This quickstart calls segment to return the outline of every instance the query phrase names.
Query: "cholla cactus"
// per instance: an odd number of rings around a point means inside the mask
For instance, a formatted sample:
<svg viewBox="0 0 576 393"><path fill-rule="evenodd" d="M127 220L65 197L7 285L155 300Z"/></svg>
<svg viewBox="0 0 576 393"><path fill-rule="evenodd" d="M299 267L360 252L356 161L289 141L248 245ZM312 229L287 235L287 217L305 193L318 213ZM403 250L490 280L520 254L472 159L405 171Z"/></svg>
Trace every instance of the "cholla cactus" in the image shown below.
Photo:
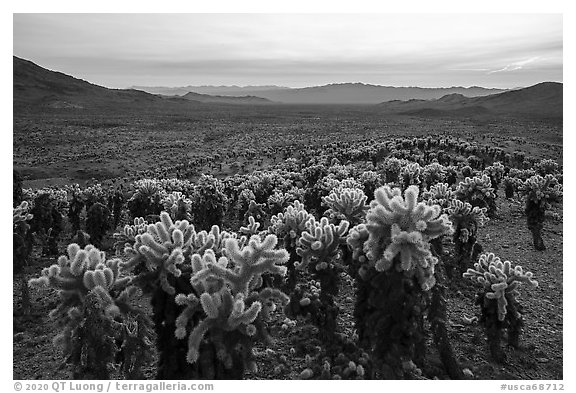
<svg viewBox="0 0 576 393"><path fill-rule="evenodd" d="M288 206L283 213L271 217L271 224L268 229L269 232L275 234L278 238L285 239L285 248L296 248L296 243L302 232L306 230L306 224L313 216L305 210L304 205L298 201L294 201L293 206Z"/></svg>
<svg viewBox="0 0 576 393"><path fill-rule="evenodd" d="M27 201L22 201L17 207L13 208L13 272L18 273L26 265L28 257L32 251L33 239L29 234L30 226L28 222L34 217L29 212L30 207ZM23 288L23 292L25 292L27 287L24 284ZM23 293L23 302L26 295L27 294Z"/></svg>
<svg viewBox="0 0 576 393"><path fill-rule="evenodd" d="M16 229L16 226L20 225L19 223L28 221L32 219L33 215L29 213L30 206L28 202L26 201L22 201L18 207L14 208L13 209L13 225Z"/></svg>
<svg viewBox="0 0 576 393"><path fill-rule="evenodd" d="M504 166L500 162L496 162L492 164L494 165L489 166L484 169L484 173L488 175L491 181L491 184L494 189L496 195L497 194L499 185L503 178L505 170Z"/></svg>
<svg viewBox="0 0 576 393"><path fill-rule="evenodd" d="M23 195L25 200L29 202L31 210L35 207L37 200L43 196L49 201L60 214L64 214L67 212L69 203L68 200L68 194L66 190L52 187L47 187L35 190L29 189L23 189Z"/></svg>
<svg viewBox="0 0 576 393"><path fill-rule="evenodd" d="M455 196L462 201L470 203L473 207L487 208L488 216L492 217L496 211L496 206L495 202L496 196L492 187L490 179L485 173L480 177L475 176L474 178L466 177L464 181L460 182L455 192Z"/></svg>
<svg viewBox="0 0 576 393"><path fill-rule="evenodd" d="M365 215L368 208L366 201L367 197L361 189L340 188L332 191L328 196L323 198L323 203L329 208L324 214L337 224L342 220L346 220L352 225L356 225L363 221Z"/></svg>
<svg viewBox="0 0 576 393"><path fill-rule="evenodd" d="M556 175L560 173L560 167L558 163L553 160L549 159L543 159L537 164L535 168L537 173L541 176L545 176L549 174L554 175Z"/></svg>
<svg viewBox="0 0 576 393"><path fill-rule="evenodd" d="M75 243L68 245L67 250L68 256L60 256L58 263L42 270L42 275L38 278L29 280L29 284L33 286L51 286L60 290L60 295L63 300L62 307L69 308L71 303L80 303L89 291L95 290L101 298L107 312L113 314L119 311L108 291L114 288L124 287L131 279L127 277L119 279L121 259L105 260L105 253L88 244L83 250ZM63 309L55 309L52 314L57 316L63 313Z"/></svg>
<svg viewBox="0 0 576 393"><path fill-rule="evenodd" d="M63 229L63 217L61 212L57 207L58 202L53 197L59 192L49 193L39 192L34 200L33 204L30 204L31 208L30 212L34 217L29 221L30 227L30 233L34 233L43 242L42 253L45 255L55 256L59 255L58 246L58 238Z"/></svg>
<svg viewBox="0 0 576 393"><path fill-rule="evenodd" d="M366 218L365 226L361 224L353 228L347 241L353 251L353 255L360 260L366 259L366 263L360 267L357 279L357 293L355 309L356 327L361 345L372 352L375 362L387 378L403 378L412 372L402 365L422 361L420 357L425 347L423 318L428 303L429 291L435 284L434 269L437 259L432 255L430 241L452 232L452 227L446 215L440 215L440 207L436 205L430 206L422 202L417 202L419 191L417 186L413 185L406 190L403 197L400 189L386 186L377 189ZM402 331L401 336L394 333Z"/></svg>
<svg viewBox="0 0 576 393"><path fill-rule="evenodd" d="M97 247L101 248L103 239L110 227L110 212L108 208L100 202L96 202L87 210L86 217L86 231L89 235L92 243Z"/></svg>
<svg viewBox="0 0 576 393"><path fill-rule="evenodd" d="M155 215L160 213L162 209L162 205L161 203L162 199L166 194L161 188L157 179L142 179L135 182L134 183L135 192L127 202L128 208L132 217L134 218L139 217L145 217L149 215Z"/></svg>
<svg viewBox="0 0 576 393"><path fill-rule="evenodd" d="M252 236L247 245L240 251L238 240L234 239L227 240L225 244L226 251L226 255L234 264L235 270L227 269L220 264L207 264L205 269L195 274L191 281L203 280L208 278L217 276L222 278L229 283L231 290L235 293L241 292L248 296L252 285L259 280L263 273L267 273L285 275L286 271L286 267L282 266L288 259L288 254L286 250L273 250L278 241L276 235L268 235L262 242L258 236Z"/></svg>
<svg viewBox="0 0 576 393"><path fill-rule="evenodd" d="M335 300L339 291L340 272L342 265L338 262L341 258L341 251L340 246L344 244L349 225L348 221L342 220L337 226L329 222L325 216L319 222L312 218L307 222L307 230L303 232L298 242L297 254L302 257L301 262L296 262L295 267L301 270L308 269L313 279L320 282L320 291L318 302L312 306L313 310L312 321L319 329L320 339L328 345L334 341L337 327L337 317L339 310ZM293 307L289 305L290 309L286 311L291 315L296 316L299 311L308 314L308 308ZM291 297L291 303L303 300L298 298L298 294L296 290Z"/></svg>
<svg viewBox="0 0 576 393"><path fill-rule="evenodd" d="M354 261L357 261L363 264L368 262L364 249L364 243L369 239L370 234L365 223L362 223L350 229L349 234L346 240L347 244L351 248L352 252L352 257Z"/></svg>
<svg viewBox="0 0 576 393"><path fill-rule="evenodd" d="M558 201L562 196L563 187L554 176L549 174L544 177L537 175L531 177L524 182L520 188L520 191L524 198L534 203L548 207L550 203Z"/></svg>
<svg viewBox="0 0 576 393"><path fill-rule="evenodd" d="M201 309L205 317L189 332L187 359L189 363L196 363L201 355L201 345L206 335L210 334L210 342L215 346L218 358L228 370L232 368L238 344L242 345L241 353L243 364L234 366L252 365L253 361L251 349L255 338L265 334L262 324L274 307L274 299L286 304L288 297L279 290L270 288L261 288L263 274L267 273L284 275L287 269L282 265L288 260L288 253L284 250L274 250L278 240L275 235L268 235L262 242L258 236L253 236L245 247L241 249L236 239L228 239L225 245L227 257L216 258L212 251L206 251L203 256L196 254L192 257L192 268L194 273L191 277L190 281L196 293L181 294L176 297L176 303L186 307L176 321L176 338L185 339L188 325L192 320L192 316Z"/></svg>
<svg viewBox="0 0 576 393"><path fill-rule="evenodd" d="M462 167L460 171L463 177L467 178L468 177L472 177L474 173L474 170L468 165L466 165Z"/></svg>
<svg viewBox="0 0 576 393"><path fill-rule="evenodd" d="M524 182L520 187L520 193L525 198L526 204L525 210L527 218L528 227L532 234L533 238L533 242L535 249L540 251L546 248L541 235L545 218L545 213L551 203L559 200L562 196L562 187L553 175L548 174L544 178L539 175L532 176Z"/></svg>
<svg viewBox="0 0 576 393"><path fill-rule="evenodd" d="M456 266L451 266L461 272L465 269L470 266L471 262L475 261L478 254L482 248L477 242L477 236L478 228L482 226L490 219L486 216L487 208L472 207L468 202L463 202L459 200L452 200L447 210L448 214L454 225L455 229L453 239L455 246L455 252Z"/></svg>
<svg viewBox="0 0 576 393"><path fill-rule="evenodd" d="M511 168L508 174L511 177L519 179L523 181L524 181L533 176L536 175L535 171L531 169L523 169Z"/></svg>
<svg viewBox="0 0 576 393"><path fill-rule="evenodd" d="M446 181L449 186L451 186L455 184L456 183L458 174L457 167L453 166L447 166L446 169Z"/></svg>
<svg viewBox="0 0 576 393"><path fill-rule="evenodd" d="M514 193L517 192L522 184L522 180L509 176L504 176L503 181L504 186L504 190L506 198L512 198L514 197Z"/></svg>
<svg viewBox="0 0 576 393"><path fill-rule="evenodd" d="M338 226L329 223L327 217L323 217L319 222L312 218L306 223L307 230L303 232L298 242L299 245L296 250L297 254L302 257L302 263L296 263L296 267L300 269L306 268L309 263L313 263L316 270L326 269L329 265L337 256L340 244L343 244L349 225L347 221L341 221Z"/></svg>
<svg viewBox="0 0 576 393"><path fill-rule="evenodd" d="M189 253L188 251L187 254L196 253L202 254L207 250L212 250L216 255L221 256L225 254L225 243L227 239L236 239L238 235L226 231L222 231L218 225L214 225L209 232L203 230L197 233L193 230L192 234ZM247 240L246 236L242 236L239 240L242 247Z"/></svg>
<svg viewBox="0 0 576 393"><path fill-rule="evenodd" d="M138 315L148 320L142 313L130 304L130 299L137 291L137 287L127 286L131 281L129 277L120 278L120 259L106 260L105 253L90 245L82 249L76 244L70 244L67 249L67 256L60 256L58 263L43 269L41 277L29 280L30 286L50 286L58 290L61 301L56 308L50 312L51 319L56 321L61 330L54 340L55 344L63 347L65 355L75 365L75 378L95 376L101 378L109 376L108 368L114 360L115 355L118 350L115 345L115 340L124 340L122 325ZM147 345L149 336L130 343L132 349ZM125 358L124 362L132 362L133 358Z"/></svg>
<svg viewBox="0 0 576 393"><path fill-rule="evenodd" d="M176 178L164 178L162 179L154 179L154 181L159 188L169 193L177 191L189 195L192 191L194 187L194 184L188 180L184 180Z"/></svg>
<svg viewBox="0 0 576 393"><path fill-rule="evenodd" d="M185 196L182 192L174 191L168 194L165 194L161 202L165 211L169 212L172 219L177 220L191 220L192 201Z"/></svg>
<svg viewBox="0 0 576 393"><path fill-rule="evenodd" d="M414 185L420 187L422 182L423 168L417 163L413 162L407 164L401 168L400 173L400 180L404 189L407 189L409 186Z"/></svg>
<svg viewBox="0 0 576 393"><path fill-rule="evenodd" d="M481 255L478 262L474 264L474 269L469 269L463 275L463 277L479 283L484 287L486 300L497 300L498 318L499 321L504 321L507 314L508 298L515 302L519 293L516 289L520 283L524 283L534 288L538 286L538 282L534 280L532 272L524 272L520 265L513 267L510 261L503 261L492 253L486 253Z"/></svg>
<svg viewBox="0 0 576 393"><path fill-rule="evenodd" d="M213 225L222 225L222 221L226 210L227 198L223 191L224 187L221 181L209 175L201 175L195 188L194 193L190 195L194 202L192 206L192 213L195 225L201 228L207 228Z"/></svg>
<svg viewBox="0 0 576 393"><path fill-rule="evenodd" d="M254 216L249 216L248 219L249 222L247 226L242 226L240 229L240 233L248 237L250 237L259 233L259 228L261 224L255 220Z"/></svg>
<svg viewBox="0 0 576 393"><path fill-rule="evenodd" d="M455 199L454 192L450 186L446 183L438 183L431 186L428 191L422 192L422 200L426 202L429 205L439 205L444 213L446 210L449 206L451 201Z"/></svg>
<svg viewBox="0 0 576 393"><path fill-rule="evenodd" d="M486 208L482 208L474 207L467 202L463 202L459 200L451 200L449 205L448 212L449 216L455 225L468 228L472 226L476 227L484 225L489 219L486 215Z"/></svg>
<svg viewBox="0 0 576 393"><path fill-rule="evenodd" d="M430 289L434 284L433 268L437 261L430 252L429 241L440 236L452 233L452 228L451 224L445 215L440 216L440 209L437 205L431 206L417 202L419 190L415 185L410 187L405 191L403 199L399 188L392 189L385 186L378 189L375 194L376 199L371 204L366 217L367 221L366 227L370 235L364 246L367 258L377 271L382 272L393 268L398 271L402 271L409 277L416 276L423 289Z"/></svg>
<svg viewBox="0 0 576 393"><path fill-rule="evenodd" d="M523 323L521 307L517 299L519 295L518 286L523 283L533 288L538 286L538 282L534 280L532 272L525 272L521 266L513 266L510 261L503 261L492 253L481 254L478 262L474 264L474 269L468 269L462 276L482 285L483 289L478 295L477 302L481 307L482 313L481 321L485 326L492 355L497 361L503 361L505 357L500 346L503 328L508 330L508 343L515 347L519 347L519 340Z"/></svg>
<svg viewBox="0 0 576 393"><path fill-rule="evenodd" d="M306 205L310 211L316 212L321 215L324 211L322 207L322 198L328 196L333 190L341 188L362 188L361 184L353 178L337 179L334 174L329 174L316 182L314 185L306 189L305 196L305 201Z"/></svg>
<svg viewBox="0 0 576 393"><path fill-rule="evenodd" d="M142 179L134 182L134 186L136 190L136 193L141 195L146 198L150 198L161 191L161 187L157 179Z"/></svg>
<svg viewBox="0 0 576 393"><path fill-rule="evenodd" d="M386 180L388 183L393 182L397 182L399 179L401 169L409 162L405 160L392 157L390 157L385 159L382 165L386 176Z"/></svg>
<svg viewBox="0 0 576 393"><path fill-rule="evenodd" d="M422 177L427 187L431 188L430 187L438 183L445 181L446 177L446 168L442 165L436 162L426 165L422 170Z"/></svg>
<svg viewBox="0 0 576 393"><path fill-rule="evenodd" d="M134 244L136 240L136 236L146 233L148 228L148 222L141 217L137 217L133 219L134 225L125 225L124 229L120 232L114 234L113 236L115 240L114 247L116 251L116 255L120 255L127 246Z"/></svg>
<svg viewBox="0 0 576 393"><path fill-rule="evenodd" d="M531 177L535 175L535 170L523 170L515 168L510 168L508 175L504 177L505 194L507 198L511 198L514 196L514 192L519 192L520 189L524 181Z"/></svg>
<svg viewBox="0 0 576 393"><path fill-rule="evenodd" d="M251 217L255 219L260 221L264 219L265 218L265 214L264 210L265 204L261 204L257 203L253 200L250 200L249 205L244 215L244 219L245 223L249 223L249 218Z"/></svg>
<svg viewBox="0 0 576 393"><path fill-rule="evenodd" d="M368 200L372 200L374 197L374 191L379 187L385 184L384 180L382 176L376 172L372 171L363 171L359 177L359 181L362 183L364 192L368 198Z"/></svg>
<svg viewBox="0 0 576 393"><path fill-rule="evenodd" d="M194 227L189 224L187 220L173 222L167 212L162 212L160 216L161 221L155 224L148 225L147 232L136 236L134 244L132 245L127 244L124 252L129 255L129 260L122 264L123 270L129 270L145 262L145 264L148 270L156 272L158 276L159 282L164 291L170 294L174 294L176 289L169 283L168 276L178 277L183 273L178 266L184 262L184 251L191 245L194 232Z"/></svg>
<svg viewBox="0 0 576 393"><path fill-rule="evenodd" d="M273 194L268 197L267 204L270 214L275 215L283 211L292 203L297 200L303 200L305 191L302 188L293 187L285 192L275 190Z"/></svg>
<svg viewBox="0 0 576 393"><path fill-rule="evenodd" d="M107 204L107 193L100 183L98 183L87 187L81 191L81 199L85 202L87 211L93 205L97 203Z"/></svg>

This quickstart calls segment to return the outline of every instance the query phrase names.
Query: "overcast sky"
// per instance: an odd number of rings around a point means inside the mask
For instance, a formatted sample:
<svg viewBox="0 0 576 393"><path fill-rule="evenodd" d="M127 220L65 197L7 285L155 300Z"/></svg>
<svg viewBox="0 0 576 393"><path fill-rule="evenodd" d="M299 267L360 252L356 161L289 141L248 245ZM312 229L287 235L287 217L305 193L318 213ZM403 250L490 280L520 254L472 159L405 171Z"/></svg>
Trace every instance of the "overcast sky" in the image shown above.
<svg viewBox="0 0 576 393"><path fill-rule="evenodd" d="M562 81L563 55L562 14L288 14L14 14L14 55L30 60L46 68L63 72L106 87L121 88L137 85L152 86L219 85L276 85L298 87L347 82L358 82L395 86L445 87L473 85L504 88L527 86L544 81Z"/></svg>

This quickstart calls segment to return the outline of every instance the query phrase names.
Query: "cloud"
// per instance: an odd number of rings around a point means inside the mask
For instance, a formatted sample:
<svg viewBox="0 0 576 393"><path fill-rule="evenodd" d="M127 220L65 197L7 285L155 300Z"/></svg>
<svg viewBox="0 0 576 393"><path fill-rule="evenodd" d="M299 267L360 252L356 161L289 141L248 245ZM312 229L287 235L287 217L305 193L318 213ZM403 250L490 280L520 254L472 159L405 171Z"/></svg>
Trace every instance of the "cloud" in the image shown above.
<svg viewBox="0 0 576 393"><path fill-rule="evenodd" d="M487 68L451 68L447 70L450 71L465 71L478 72L482 72L489 71L489 69Z"/></svg>
<svg viewBox="0 0 576 393"><path fill-rule="evenodd" d="M516 86L533 84L535 73L544 80L557 80L562 77L562 14L430 14L14 14L14 54L43 66L110 87L124 87L137 84L244 84L313 85L335 81L364 81L368 83L394 85L439 85L495 83ZM511 72L523 68L526 72ZM537 67L528 63L537 62Z"/></svg>
<svg viewBox="0 0 576 393"><path fill-rule="evenodd" d="M489 71L488 74L491 74L501 72L509 72L518 70L523 69L526 64L532 63L540 59L540 57L536 56L538 57L533 57L526 60L524 60L512 63L509 64L500 69Z"/></svg>

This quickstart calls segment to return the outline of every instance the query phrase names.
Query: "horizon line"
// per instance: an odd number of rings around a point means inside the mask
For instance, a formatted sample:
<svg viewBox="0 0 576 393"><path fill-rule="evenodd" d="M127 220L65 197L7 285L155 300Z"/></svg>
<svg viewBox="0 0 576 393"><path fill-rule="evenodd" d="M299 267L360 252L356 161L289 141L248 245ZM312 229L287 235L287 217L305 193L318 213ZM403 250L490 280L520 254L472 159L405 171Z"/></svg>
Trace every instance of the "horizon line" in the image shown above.
<svg viewBox="0 0 576 393"><path fill-rule="evenodd" d="M467 86L460 85L438 86L398 85L384 85L371 83L367 83L359 81L349 82L335 82L319 85L287 86L265 83L266 84L230 85L217 84L203 85L196 85L186 84L170 86L171 85L129 85L125 87L112 87L85 79L57 70L47 68L31 60L14 55L12 57L29 62L39 67L53 72L57 72L89 83L95 85L109 89L118 90L139 90L138 87L143 88L175 88L198 87L232 87L243 88L276 87L282 89L300 89L322 87L340 85L359 85L375 87L404 88L435 89L465 88L463 89L477 88L510 91L529 87L544 83L558 83L563 84L563 81L545 80L529 85L523 86L507 87L485 86L481 86L476 84Z"/></svg>

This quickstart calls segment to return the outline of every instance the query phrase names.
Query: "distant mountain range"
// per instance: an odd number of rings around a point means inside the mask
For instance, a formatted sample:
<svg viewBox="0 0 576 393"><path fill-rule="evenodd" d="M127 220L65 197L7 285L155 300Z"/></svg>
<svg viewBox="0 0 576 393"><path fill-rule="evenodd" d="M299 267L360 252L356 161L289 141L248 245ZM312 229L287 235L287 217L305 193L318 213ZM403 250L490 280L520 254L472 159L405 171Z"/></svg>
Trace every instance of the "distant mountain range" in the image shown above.
<svg viewBox="0 0 576 393"><path fill-rule="evenodd" d="M267 99L254 96L227 96L215 95L201 94L190 92L182 96L177 96L178 98L182 98L193 101L205 103L242 104L254 104L258 105L269 104L275 103ZM176 98L173 95L172 98Z"/></svg>
<svg viewBox="0 0 576 393"><path fill-rule="evenodd" d="M563 107L563 83L545 82L526 88L507 91L477 87L428 88L375 86L358 83L334 84L324 86L296 89L274 86L224 87L200 86L203 90L221 94L213 95L194 92L188 92L182 95L160 95L134 89L108 89L62 73L48 70L29 61L13 56L13 103L15 111L23 110L31 111L61 109L110 110L182 110L209 105L266 105L287 103L294 104L372 104L375 109L386 113L419 116L474 116L508 114L519 114L531 116L561 118ZM241 96L227 95L232 92Z"/></svg>
<svg viewBox="0 0 576 393"><path fill-rule="evenodd" d="M533 116L562 117L563 113L563 84L554 82L543 82L530 87L519 89L482 97L466 97L460 94L452 94L433 100L388 101L378 105L381 110L392 113L412 115L431 116L460 116L465 115L470 116L488 114L525 114Z"/></svg>
<svg viewBox="0 0 576 393"><path fill-rule="evenodd" d="M171 95L184 95L189 92L223 96L235 96L239 95L259 97L279 103L290 104L376 104L384 101L397 100L422 99L426 100L439 98L448 94L461 94L468 97L484 96L507 91L502 89L490 89L479 87L422 88L418 87L396 87L375 85L359 83L342 83L321 86L298 88L292 88L273 86L249 86L245 87L231 86L206 86L168 87L153 87L137 86L138 89L154 94Z"/></svg>
<svg viewBox="0 0 576 393"><path fill-rule="evenodd" d="M168 96L173 96L175 95L182 96L188 93L195 93L208 95L225 96L254 96L266 91L275 91L289 89L288 87L277 86L273 85L263 86L246 86L242 87L233 85L235 86L195 86L173 87L161 87L133 86L130 88L144 91L152 94L156 94Z"/></svg>

